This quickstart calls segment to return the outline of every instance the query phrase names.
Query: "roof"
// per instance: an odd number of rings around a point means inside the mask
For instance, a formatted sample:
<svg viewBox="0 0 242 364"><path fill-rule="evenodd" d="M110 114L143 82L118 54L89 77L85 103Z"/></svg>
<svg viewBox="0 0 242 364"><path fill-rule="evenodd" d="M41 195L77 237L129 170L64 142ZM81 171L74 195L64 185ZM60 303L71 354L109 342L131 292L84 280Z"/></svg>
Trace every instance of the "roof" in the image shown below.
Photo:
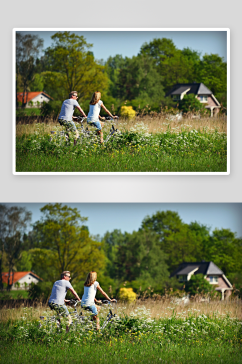
<svg viewBox="0 0 242 364"><path fill-rule="evenodd" d="M17 282L22 278L29 274L30 274L36 278L40 280L42 280L41 278L34 273L30 271L26 272L14 272L14 279L13 283L12 282L12 273L10 273L10 284L12 284L13 284ZM2 272L2 282L7 284L8 283L8 279L9 273L7 272Z"/></svg>
<svg viewBox="0 0 242 364"><path fill-rule="evenodd" d="M24 101L25 103L30 101L34 99L34 98L40 94L42 94L48 98L53 100L54 99L44 92L40 91L38 92L26 92L24 98L25 98ZM23 91L22 93L17 93L17 100L20 102L22 102L23 95ZM27 97L27 102L26 100Z"/></svg>
<svg viewBox="0 0 242 364"><path fill-rule="evenodd" d="M198 266L190 265L187 266L183 268L178 272L175 274L180 275L184 275L188 274L193 271L197 268L199 268Z"/></svg>
<svg viewBox="0 0 242 364"><path fill-rule="evenodd" d="M213 275L223 275L223 272L212 262L182 262L178 267L170 276L171 277L182 274L184 275L189 273L196 268L198 268L194 274Z"/></svg>
<svg viewBox="0 0 242 364"><path fill-rule="evenodd" d="M212 91L207 88L203 83L194 83L196 82L192 83L175 84L172 88L166 95L167 96L179 94L181 94L185 91L190 88L190 89L187 93L187 94L206 95L212 95Z"/></svg>

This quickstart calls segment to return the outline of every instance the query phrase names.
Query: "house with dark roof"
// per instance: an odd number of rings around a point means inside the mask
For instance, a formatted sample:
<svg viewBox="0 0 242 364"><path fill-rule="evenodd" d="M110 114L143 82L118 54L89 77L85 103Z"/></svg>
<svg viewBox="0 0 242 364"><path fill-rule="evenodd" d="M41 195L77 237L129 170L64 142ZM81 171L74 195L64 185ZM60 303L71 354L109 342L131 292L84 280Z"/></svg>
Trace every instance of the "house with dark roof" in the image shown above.
<svg viewBox="0 0 242 364"><path fill-rule="evenodd" d="M197 99L206 106L204 107L208 109L209 109L211 113L211 116L215 116L218 113L221 106L220 104L213 94L211 90L209 90L203 83L199 83L193 82L195 83L191 83L175 84L172 88L166 95L166 97L171 97L173 101L178 101L182 100L184 96L190 94L194 94Z"/></svg>
<svg viewBox="0 0 242 364"><path fill-rule="evenodd" d="M28 272L18 272L10 273L10 278L9 282L11 286L12 285L11 289L15 290L19 288L25 289L27 285L27 287L32 283L36 284L40 281L42 281L42 279L34 273L30 271L26 271ZM6 284L8 284L8 280L9 274L8 272L3 272L2 275L2 282Z"/></svg>
<svg viewBox="0 0 242 364"><path fill-rule="evenodd" d="M231 295L233 289L232 285L221 270L212 262L182 262L178 267L169 277L177 277L180 283L184 283L190 280L192 275L203 274L205 279L211 284L215 286L215 290L221 292L222 300L223 300Z"/></svg>
<svg viewBox="0 0 242 364"><path fill-rule="evenodd" d="M24 104L26 104L26 108L36 107L40 107L41 106L43 102L48 102L51 100L53 100L54 99L44 92L25 92L24 95ZM21 103L23 102L23 92L21 93L17 93L17 101Z"/></svg>

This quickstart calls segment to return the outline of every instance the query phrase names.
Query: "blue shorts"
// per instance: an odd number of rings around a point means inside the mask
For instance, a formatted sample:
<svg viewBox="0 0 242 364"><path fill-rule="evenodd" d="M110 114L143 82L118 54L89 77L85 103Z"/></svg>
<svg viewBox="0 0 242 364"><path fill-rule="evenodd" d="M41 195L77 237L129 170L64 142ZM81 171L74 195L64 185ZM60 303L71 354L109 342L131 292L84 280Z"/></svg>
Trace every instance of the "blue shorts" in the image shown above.
<svg viewBox="0 0 242 364"><path fill-rule="evenodd" d="M85 304L81 303L81 307L84 309L92 312L92 315L90 316L94 316L98 315L98 312L96 307L95 304L90 306L86 306Z"/></svg>
<svg viewBox="0 0 242 364"><path fill-rule="evenodd" d="M88 124L97 128L97 130L101 130L102 129L101 125L102 124L98 121L93 120L95 119L87 118L87 122Z"/></svg>
<svg viewBox="0 0 242 364"><path fill-rule="evenodd" d="M76 126L74 122L72 121L67 121L62 119L58 119L58 121L60 124L61 125L65 127L67 131L69 128L72 131L76 131Z"/></svg>
<svg viewBox="0 0 242 364"><path fill-rule="evenodd" d="M57 304L53 302L48 302L48 304L51 309L51 310L55 310L58 314L62 314L63 313L67 316L69 316L69 312L66 306L65 305Z"/></svg>

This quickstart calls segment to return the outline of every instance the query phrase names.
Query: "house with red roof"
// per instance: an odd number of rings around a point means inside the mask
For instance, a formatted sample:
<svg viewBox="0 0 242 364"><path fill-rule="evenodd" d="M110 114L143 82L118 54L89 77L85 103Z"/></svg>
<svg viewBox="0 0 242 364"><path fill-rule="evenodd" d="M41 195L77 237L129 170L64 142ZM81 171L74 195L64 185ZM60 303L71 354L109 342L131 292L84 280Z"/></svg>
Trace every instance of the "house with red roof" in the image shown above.
<svg viewBox="0 0 242 364"><path fill-rule="evenodd" d="M42 281L42 279L34 273L30 271L26 272L18 272L10 273L10 285L12 285L12 287L11 289L15 290L19 288L23 288L24 290L26 287L26 283L28 286L32 283L36 284L40 281ZM8 280L9 274L8 272L3 272L2 275L2 282L6 284L8 284Z"/></svg>
<svg viewBox="0 0 242 364"><path fill-rule="evenodd" d="M40 92L25 92L24 95L24 104L26 104L26 108L36 107L40 107L41 106L43 102L48 102L51 100L53 100L53 98L44 92L42 91L38 91ZM17 93L17 101L21 103L23 102L23 92L21 93Z"/></svg>

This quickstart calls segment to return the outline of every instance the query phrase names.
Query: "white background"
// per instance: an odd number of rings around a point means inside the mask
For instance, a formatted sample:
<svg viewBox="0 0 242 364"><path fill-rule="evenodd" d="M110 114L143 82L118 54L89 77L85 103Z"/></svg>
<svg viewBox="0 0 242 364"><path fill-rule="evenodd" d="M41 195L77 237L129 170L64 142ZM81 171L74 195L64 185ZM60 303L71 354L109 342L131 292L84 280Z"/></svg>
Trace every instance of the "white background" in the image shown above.
<svg viewBox="0 0 242 364"><path fill-rule="evenodd" d="M242 202L242 176L241 159L242 145L241 138L242 132L241 103L241 12L238 1L209 1L197 2L184 0L183 2L173 0L169 2L124 0L120 2L105 0L100 2L64 1L50 1L43 0L39 3L14 1L5 2L2 10L1 29L1 55L0 59L1 81L0 93L1 107L1 132L0 153L1 173L0 202ZM141 28L230 28L231 34L231 124L230 128L231 140L231 150L230 175L221 176L177 176L124 176L69 176L13 176L12 171L12 35L12 28L42 28L48 28Z"/></svg>

